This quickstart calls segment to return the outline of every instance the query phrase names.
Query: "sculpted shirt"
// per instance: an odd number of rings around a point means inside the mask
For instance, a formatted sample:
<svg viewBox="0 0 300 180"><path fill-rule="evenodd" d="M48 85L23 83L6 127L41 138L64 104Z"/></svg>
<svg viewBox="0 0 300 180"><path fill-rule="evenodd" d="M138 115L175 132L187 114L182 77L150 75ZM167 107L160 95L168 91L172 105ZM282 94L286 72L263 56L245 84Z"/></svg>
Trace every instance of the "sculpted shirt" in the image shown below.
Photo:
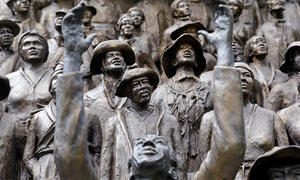
<svg viewBox="0 0 300 180"><path fill-rule="evenodd" d="M20 68L19 70L9 74L7 76L9 80L11 89L10 93L8 97L8 112L16 115L21 118L27 118L30 112L40 108L44 105L47 105L52 98L52 96L49 92L50 78L52 73L52 69L47 69L41 74L36 82L33 82L30 78L25 72L23 68Z"/></svg>
<svg viewBox="0 0 300 180"><path fill-rule="evenodd" d="M153 103L156 104L162 102L167 108L176 118L178 122L179 126L179 130L181 135L183 139L184 149L186 155L189 160L189 172L193 172L199 169L201 163L198 155L199 139L199 131L202 117L206 111L207 112L212 109L212 91L210 87L205 83L200 81L197 77L193 76L184 76L179 78L174 77L164 84L158 87L153 94L152 99ZM191 86L187 87L183 85L184 81L191 81Z"/></svg>

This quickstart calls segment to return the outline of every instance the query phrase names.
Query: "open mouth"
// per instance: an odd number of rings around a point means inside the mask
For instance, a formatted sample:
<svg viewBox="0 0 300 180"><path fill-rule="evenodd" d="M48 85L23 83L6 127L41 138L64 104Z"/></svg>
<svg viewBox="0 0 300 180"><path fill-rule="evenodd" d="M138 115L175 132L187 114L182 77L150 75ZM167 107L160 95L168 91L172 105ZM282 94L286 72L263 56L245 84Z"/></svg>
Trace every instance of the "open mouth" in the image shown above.
<svg viewBox="0 0 300 180"><path fill-rule="evenodd" d="M37 55L39 53L37 51L33 50L28 52L30 53L28 54L33 55Z"/></svg>
<svg viewBox="0 0 300 180"><path fill-rule="evenodd" d="M188 51L184 52L183 56L186 58L190 58L192 55L192 53Z"/></svg>
<svg viewBox="0 0 300 180"><path fill-rule="evenodd" d="M146 147L147 148L143 148L142 152L144 153L142 154L149 155L155 155L157 153L155 149L154 148Z"/></svg>
<svg viewBox="0 0 300 180"><path fill-rule="evenodd" d="M117 65L121 65L121 61L118 59L114 59L112 62L112 64Z"/></svg>

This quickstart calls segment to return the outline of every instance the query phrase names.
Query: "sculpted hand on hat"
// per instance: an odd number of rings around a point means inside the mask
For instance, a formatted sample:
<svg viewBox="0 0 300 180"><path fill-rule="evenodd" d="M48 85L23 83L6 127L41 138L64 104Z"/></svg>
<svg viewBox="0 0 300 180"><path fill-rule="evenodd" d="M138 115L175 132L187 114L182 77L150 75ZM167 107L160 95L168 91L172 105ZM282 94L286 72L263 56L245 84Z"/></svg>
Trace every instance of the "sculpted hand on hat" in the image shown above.
<svg viewBox="0 0 300 180"><path fill-rule="evenodd" d="M85 39L83 35L82 22L83 16L85 11L86 3L82 2L69 11L63 20L62 31L64 40L65 50L65 57L64 61L65 63L64 72L80 71L80 67L81 55L88 49L91 44L93 40L97 35L98 34L92 34L90 35Z"/></svg>
<svg viewBox="0 0 300 180"><path fill-rule="evenodd" d="M218 54L218 60L217 65L220 66L233 66L234 62L232 50L232 45L233 23L233 16L229 7L227 4L220 4L218 7L216 14L215 30L213 33L209 33L206 31L201 30L197 33L204 35L210 43L214 44L216 46Z"/></svg>

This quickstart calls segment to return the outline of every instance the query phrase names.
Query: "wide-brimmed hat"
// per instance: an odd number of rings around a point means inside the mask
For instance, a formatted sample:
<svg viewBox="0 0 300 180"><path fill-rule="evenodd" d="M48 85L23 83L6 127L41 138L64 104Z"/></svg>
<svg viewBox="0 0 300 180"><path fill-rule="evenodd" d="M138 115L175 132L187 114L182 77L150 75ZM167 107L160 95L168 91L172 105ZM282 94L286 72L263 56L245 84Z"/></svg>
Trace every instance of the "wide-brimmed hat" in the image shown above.
<svg viewBox="0 0 300 180"><path fill-rule="evenodd" d="M69 9L63 8L58 10L57 10L55 14L56 14L57 17L59 14L63 14L66 15L68 13Z"/></svg>
<svg viewBox="0 0 300 180"><path fill-rule="evenodd" d="M177 38L183 34L185 33L183 32L189 29L193 29L192 28L196 29L196 32L200 30L206 30L205 26L202 23L198 22L191 22L189 23L188 23L176 29L172 32L171 31L170 37L172 40L176 40Z"/></svg>
<svg viewBox="0 0 300 180"><path fill-rule="evenodd" d="M100 68L101 64L102 66L102 61L105 56L106 53L110 51L119 51L121 52L125 62L127 66L129 66L135 63L135 56L134 52L128 43L118 40L110 40L102 42L96 46L91 62L90 67L90 72L93 74L101 74L102 72Z"/></svg>
<svg viewBox="0 0 300 180"><path fill-rule="evenodd" d="M3 100L4 99L9 95L10 89L9 81L6 77L0 76L0 100Z"/></svg>
<svg viewBox="0 0 300 180"><path fill-rule="evenodd" d="M291 162L300 164L300 147L298 146L288 146L284 147L276 147L266 153L262 155L257 158L252 166L249 171L248 180L263 180L267 179L266 174L268 168L273 167L277 165L282 165L282 164L287 162L287 163Z"/></svg>
<svg viewBox="0 0 300 180"><path fill-rule="evenodd" d="M18 25L18 24L11 20L12 18L13 20L13 17L1 16L0 19L0 27L7 27L11 29L14 36L14 37L18 35L20 31L20 29Z"/></svg>
<svg viewBox="0 0 300 180"><path fill-rule="evenodd" d="M187 33L185 33L175 40L173 44L166 49L164 51L161 58L162 63L164 71L167 77L170 78L174 76L176 72L176 68L172 66L172 60L176 58L176 51L180 44L190 44L193 48L195 52L196 60L197 67L194 67L194 72L196 76L198 76L205 70L206 66L206 61L203 55L203 53L200 42L195 38L191 35Z"/></svg>
<svg viewBox="0 0 300 180"><path fill-rule="evenodd" d="M156 88L159 82L159 77L152 69L148 68L133 68L135 69L130 69L125 72L121 81L117 88L116 93L117 96L122 97L127 97L129 83L133 80L140 77L148 77L150 84L151 85L155 88L154 89Z"/></svg>
<svg viewBox="0 0 300 180"><path fill-rule="evenodd" d="M86 8L86 10L90 10L91 11L93 16L95 16L97 13L97 11L95 7L90 5L87 5Z"/></svg>
<svg viewBox="0 0 300 180"><path fill-rule="evenodd" d="M293 69L292 65L293 67L292 53L298 48L300 51L300 41L298 41L291 43L287 48L285 54L285 60L282 64L279 69L283 72L285 73L289 73L294 70Z"/></svg>

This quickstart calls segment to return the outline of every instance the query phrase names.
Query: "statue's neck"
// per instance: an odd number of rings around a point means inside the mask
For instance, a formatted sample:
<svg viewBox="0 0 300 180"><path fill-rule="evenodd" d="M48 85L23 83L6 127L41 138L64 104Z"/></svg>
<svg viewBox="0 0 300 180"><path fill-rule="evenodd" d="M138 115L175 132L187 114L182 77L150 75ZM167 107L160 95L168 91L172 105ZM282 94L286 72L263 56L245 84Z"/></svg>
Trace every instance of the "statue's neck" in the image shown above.
<svg viewBox="0 0 300 180"><path fill-rule="evenodd" d="M266 65L266 61L264 60L265 58L265 56L253 56L253 64L260 65Z"/></svg>
<svg viewBox="0 0 300 180"><path fill-rule="evenodd" d="M141 115L145 115L149 110L149 102L145 104L142 104L134 102L131 100L131 106L137 113ZM153 179L148 179L151 180Z"/></svg>
<svg viewBox="0 0 300 180"><path fill-rule="evenodd" d="M29 13L22 13L16 12L15 15L17 20L22 21L23 21L29 18Z"/></svg>

